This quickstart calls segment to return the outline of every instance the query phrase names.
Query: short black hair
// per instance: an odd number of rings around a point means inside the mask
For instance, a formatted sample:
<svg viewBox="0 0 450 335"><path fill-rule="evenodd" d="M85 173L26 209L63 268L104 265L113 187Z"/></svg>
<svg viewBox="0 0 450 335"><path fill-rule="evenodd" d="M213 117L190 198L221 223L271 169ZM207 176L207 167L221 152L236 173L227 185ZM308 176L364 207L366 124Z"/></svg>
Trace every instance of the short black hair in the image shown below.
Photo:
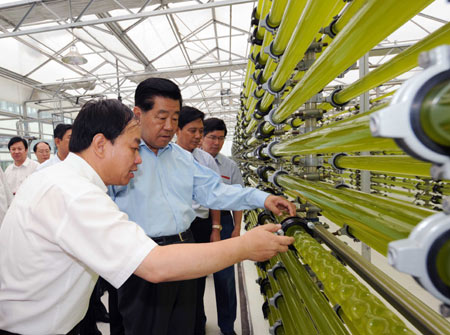
<svg viewBox="0 0 450 335"><path fill-rule="evenodd" d="M38 142L34 145L33 150L33 152L36 152L38 144L43 143L47 144L47 145L51 151L51 146L49 145L50 144L44 141L39 141L41 142Z"/></svg>
<svg viewBox="0 0 450 335"><path fill-rule="evenodd" d="M154 97L158 97L169 98L174 100L178 100L181 108L182 104L182 98L180 90L178 86L173 82L167 79L161 78L148 78L140 83L137 87L135 93L135 106L139 107L144 113L152 109L154 105Z"/></svg>
<svg viewBox="0 0 450 335"><path fill-rule="evenodd" d="M28 149L28 144L26 140L24 138L16 136L17 137L12 137L8 143L8 150L10 150L10 147L16 143L21 142L23 143L26 150Z"/></svg>
<svg viewBox="0 0 450 335"><path fill-rule="evenodd" d="M179 129L181 129L187 124L198 119L204 120L205 114L196 108L188 106L183 106L180 112L178 121L178 125Z"/></svg>
<svg viewBox="0 0 450 335"><path fill-rule="evenodd" d="M132 110L117 99L104 99L100 100L92 100L83 105L74 122L72 130L72 135L69 144L69 149L71 152L78 153L88 148L91 144L93 139L96 134L103 134L106 138L112 142L120 135L128 124L134 117Z"/></svg>
<svg viewBox="0 0 450 335"><path fill-rule="evenodd" d="M61 123L57 125L54 130L54 138L57 138L62 140L65 134L68 130L72 129L72 125L70 124L65 124Z"/></svg>
<svg viewBox="0 0 450 335"><path fill-rule="evenodd" d="M210 118L205 120L204 121L204 135L206 135L211 132L218 130L223 130L226 137L227 133L227 130L225 122L221 119L217 118Z"/></svg>

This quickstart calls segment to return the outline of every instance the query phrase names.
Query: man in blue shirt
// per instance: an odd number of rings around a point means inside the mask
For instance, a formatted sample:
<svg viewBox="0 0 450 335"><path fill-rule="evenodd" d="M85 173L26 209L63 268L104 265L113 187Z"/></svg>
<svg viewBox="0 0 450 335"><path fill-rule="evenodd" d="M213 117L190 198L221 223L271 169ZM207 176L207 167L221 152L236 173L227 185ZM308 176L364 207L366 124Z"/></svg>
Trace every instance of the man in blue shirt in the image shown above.
<svg viewBox="0 0 450 335"><path fill-rule="evenodd" d="M170 142L178 127L178 118L182 103L181 93L177 85L167 79L149 78L139 84L136 90L134 113L141 123L141 140L139 151L142 158L141 168L135 173L135 178L126 186L112 187L111 196L121 210L127 213L132 221L137 222L154 241L161 245L190 242L194 241L189 228L196 215L192 207L192 199L209 209L219 209L238 210L264 207L278 214L282 208L295 216L295 206L284 198L271 195L255 189L223 184L219 176L211 170L198 164L190 153ZM149 283L136 276L131 276L118 290L119 309L122 316L126 334L140 335L145 334L193 334L194 329L196 290L196 282L192 280L155 284Z"/></svg>

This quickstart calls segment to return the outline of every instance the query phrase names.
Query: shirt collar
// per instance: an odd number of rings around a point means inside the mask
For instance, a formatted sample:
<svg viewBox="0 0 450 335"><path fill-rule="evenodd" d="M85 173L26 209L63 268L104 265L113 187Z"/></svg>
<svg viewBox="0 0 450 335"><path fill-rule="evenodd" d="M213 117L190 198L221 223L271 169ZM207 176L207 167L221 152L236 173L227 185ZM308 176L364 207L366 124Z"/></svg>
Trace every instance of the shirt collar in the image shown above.
<svg viewBox="0 0 450 335"><path fill-rule="evenodd" d="M22 166L24 167L28 167L29 163L30 165L31 160L27 157L22 165L18 166L14 163L16 162L13 162L13 167L16 168L22 168Z"/></svg>
<svg viewBox="0 0 450 335"><path fill-rule="evenodd" d="M95 170L81 157L73 153L69 153L69 154L66 158L61 164L68 164L75 168L80 175L86 178L94 184L99 187L105 192L107 191L107 188L103 181Z"/></svg>
<svg viewBox="0 0 450 335"><path fill-rule="evenodd" d="M223 159L221 154L219 153L218 153L215 158L216 162L220 165L224 164L223 163Z"/></svg>
<svg viewBox="0 0 450 335"><path fill-rule="evenodd" d="M166 151L173 148L171 147L175 144L171 142L167 145L167 146L158 150L158 154L156 156L160 155ZM145 148L149 151L154 154L154 151L150 149L150 148L141 138L140 146Z"/></svg>

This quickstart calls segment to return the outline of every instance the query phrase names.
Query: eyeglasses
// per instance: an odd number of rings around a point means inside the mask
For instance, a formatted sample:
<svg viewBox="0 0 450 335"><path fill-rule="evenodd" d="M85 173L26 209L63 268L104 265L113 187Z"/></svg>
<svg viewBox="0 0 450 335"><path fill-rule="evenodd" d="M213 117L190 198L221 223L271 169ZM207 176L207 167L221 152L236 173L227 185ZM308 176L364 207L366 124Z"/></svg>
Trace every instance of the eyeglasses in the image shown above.
<svg viewBox="0 0 450 335"><path fill-rule="evenodd" d="M212 141L216 141L216 140L220 141L224 141L225 140L225 136L220 136L220 137L212 135L208 135L210 136L205 136L205 138L210 140Z"/></svg>

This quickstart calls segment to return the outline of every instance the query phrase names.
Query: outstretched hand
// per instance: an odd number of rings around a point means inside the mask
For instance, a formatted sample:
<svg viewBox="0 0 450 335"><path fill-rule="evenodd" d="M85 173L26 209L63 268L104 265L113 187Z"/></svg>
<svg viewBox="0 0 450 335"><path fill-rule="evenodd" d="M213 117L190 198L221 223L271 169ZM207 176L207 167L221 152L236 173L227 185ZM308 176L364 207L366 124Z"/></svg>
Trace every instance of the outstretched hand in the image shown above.
<svg viewBox="0 0 450 335"><path fill-rule="evenodd" d="M266 199L264 203L265 208L271 211L276 215L280 215L284 212L288 212L290 216L295 216L296 214L296 208L294 204L286 199L280 196L269 195Z"/></svg>
<svg viewBox="0 0 450 335"><path fill-rule="evenodd" d="M246 259L249 259L255 261L263 261L271 258L280 252L285 252L288 250L288 246L294 242L294 238L287 236L280 236L273 233L281 229L281 225L277 224L267 224L254 228L247 232L241 237L243 241L242 245L245 250Z"/></svg>

